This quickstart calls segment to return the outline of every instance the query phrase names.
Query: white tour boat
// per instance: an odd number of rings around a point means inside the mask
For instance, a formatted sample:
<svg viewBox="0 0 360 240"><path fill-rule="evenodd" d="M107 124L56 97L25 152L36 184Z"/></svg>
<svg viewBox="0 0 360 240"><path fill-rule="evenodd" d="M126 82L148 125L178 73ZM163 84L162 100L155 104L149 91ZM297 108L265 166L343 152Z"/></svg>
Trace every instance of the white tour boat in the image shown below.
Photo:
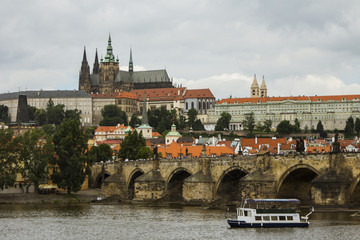
<svg viewBox="0 0 360 240"><path fill-rule="evenodd" d="M228 219L227 221L231 228L236 228L267 227L267 228L274 227L308 227L309 223L308 218L312 211L305 216L301 218L299 214L295 211L300 202L298 199L246 199L242 207L237 208L237 220Z"/></svg>

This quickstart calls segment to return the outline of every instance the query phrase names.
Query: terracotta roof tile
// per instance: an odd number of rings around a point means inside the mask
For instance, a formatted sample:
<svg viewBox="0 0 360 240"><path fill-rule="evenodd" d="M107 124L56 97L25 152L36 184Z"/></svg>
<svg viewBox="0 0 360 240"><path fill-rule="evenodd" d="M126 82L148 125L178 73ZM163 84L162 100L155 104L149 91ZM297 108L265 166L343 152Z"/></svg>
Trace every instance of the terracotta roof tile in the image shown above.
<svg viewBox="0 0 360 240"><path fill-rule="evenodd" d="M185 98L215 98L210 89L188 89L185 94L184 97Z"/></svg>
<svg viewBox="0 0 360 240"><path fill-rule="evenodd" d="M300 101L310 101L314 102L323 101L329 101L356 100L360 100L360 95L333 95L331 96L300 96L296 97L291 96L287 97L274 97L252 98L229 98L223 99L217 102L219 104L225 103L225 102L229 104L240 103L255 103L260 102L262 103L276 101L283 101L287 100Z"/></svg>

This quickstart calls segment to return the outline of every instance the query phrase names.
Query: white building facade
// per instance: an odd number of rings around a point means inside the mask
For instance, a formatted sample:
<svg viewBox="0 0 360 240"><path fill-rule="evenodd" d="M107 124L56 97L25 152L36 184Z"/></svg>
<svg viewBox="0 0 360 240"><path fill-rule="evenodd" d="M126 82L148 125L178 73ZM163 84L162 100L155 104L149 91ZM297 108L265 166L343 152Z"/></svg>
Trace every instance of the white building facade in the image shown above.
<svg viewBox="0 0 360 240"><path fill-rule="evenodd" d="M213 110L208 111L209 119L208 129L215 126L217 121L221 116L221 112L228 112L232 116L228 130L243 130L242 122L248 114L254 113L255 123L262 123L268 119L272 121L272 127L275 128L282 120L288 120L293 124L296 118L299 120L301 129L306 129L316 128L319 121L321 121L325 130L335 130L333 129L343 130L346 124L346 120L351 116L355 119L360 117L360 95L336 95L332 96L310 96L288 97L272 97L250 98L235 98L223 99L216 103Z"/></svg>

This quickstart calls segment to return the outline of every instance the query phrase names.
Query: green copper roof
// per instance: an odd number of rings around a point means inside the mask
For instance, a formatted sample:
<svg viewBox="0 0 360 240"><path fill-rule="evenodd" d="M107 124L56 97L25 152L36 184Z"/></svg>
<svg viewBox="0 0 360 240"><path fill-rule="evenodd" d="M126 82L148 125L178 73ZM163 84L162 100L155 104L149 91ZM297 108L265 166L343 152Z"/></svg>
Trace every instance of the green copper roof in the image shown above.
<svg viewBox="0 0 360 240"><path fill-rule="evenodd" d="M109 33L108 44L107 49L107 53L103 62L115 62L115 56L113 55L113 51L111 43L111 37Z"/></svg>

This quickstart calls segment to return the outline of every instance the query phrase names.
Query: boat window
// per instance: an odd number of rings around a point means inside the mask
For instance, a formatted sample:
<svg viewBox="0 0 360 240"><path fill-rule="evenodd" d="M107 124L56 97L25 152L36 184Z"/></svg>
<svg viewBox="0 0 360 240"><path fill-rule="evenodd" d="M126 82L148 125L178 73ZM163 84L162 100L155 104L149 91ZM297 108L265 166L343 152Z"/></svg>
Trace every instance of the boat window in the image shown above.
<svg viewBox="0 0 360 240"><path fill-rule="evenodd" d="M277 219L278 221L277 216L271 216L271 220L273 221L277 221Z"/></svg>
<svg viewBox="0 0 360 240"><path fill-rule="evenodd" d="M292 221L293 220L293 216L287 216L287 220Z"/></svg>
<svg viewBox="0 0 360 240"><path fill-rule="evenodd" d="M255 216L255 220L257 221L261 221L261 216Z"/></svg>
<svg viewBox="0 0 360 240"><path fill-rule="evenodd" d="M263 216L263 220L266 221L270 221L270 216Z"/></svg>
<svg viewBox="0 0 360 240"><path fill-rule="evenodd" d="M244 211L244 216L248 216L248 211Z"/></svg>
<svg viewBox="0 0 360 240"><path fill-rule="evenodd" d="M286 219L286 217L284 216L279 216L279 220L281 221L285 221Z"/></svg>

